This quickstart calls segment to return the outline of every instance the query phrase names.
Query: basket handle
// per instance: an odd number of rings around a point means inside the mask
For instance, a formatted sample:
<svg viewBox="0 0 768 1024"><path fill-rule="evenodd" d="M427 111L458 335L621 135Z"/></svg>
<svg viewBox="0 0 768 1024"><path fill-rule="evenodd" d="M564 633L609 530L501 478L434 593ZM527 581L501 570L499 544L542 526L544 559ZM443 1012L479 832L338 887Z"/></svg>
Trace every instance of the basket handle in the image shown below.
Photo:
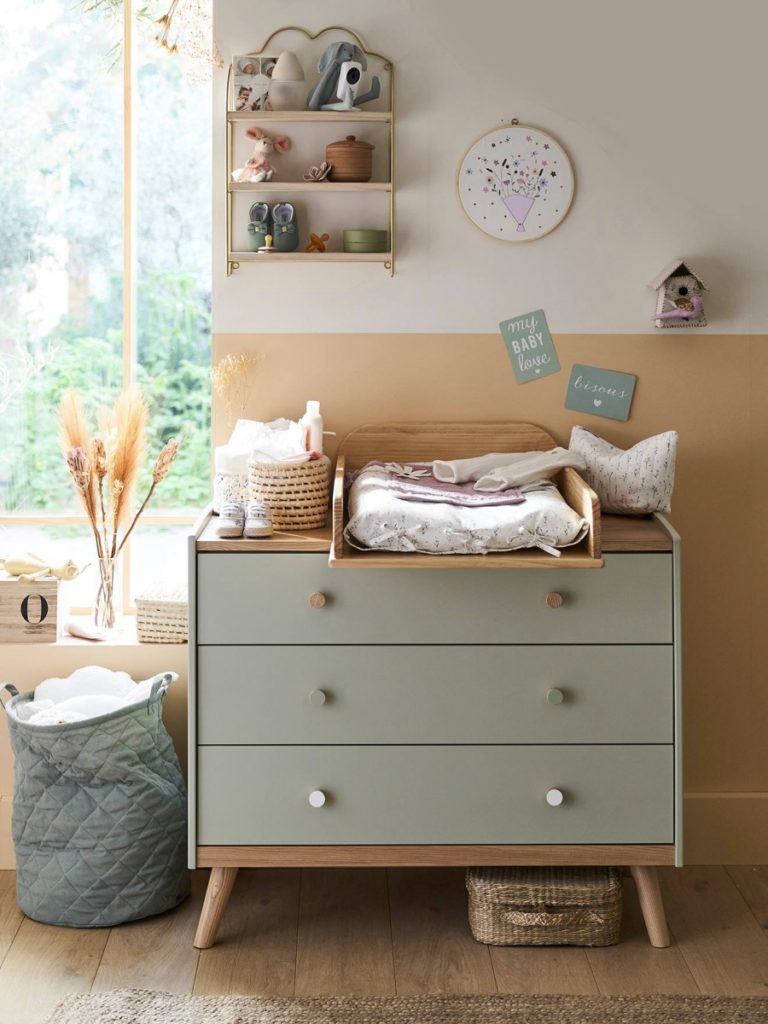
<svg viewBox="0 0 768 1024"><path fill-rule="evenodd" d="M527 911L511 910L504 912L504 920L511 925L522 927L563 926L593 923L601 923L603 919L599 913L585 908L571 911L553 912Z"/></svg>
<svg viewBox="0 0 768 1024"><path fill-rule="evenodd" d="M165 695L171 684L179 678L177 673L171 672L165 672L156 676L153 682L150 693L150 700L153 700L158 694Z"/></svg>
<svg viewBox="0 0 768 1024"><path fill-rule="evenodd" d="M6 706L10 699L11 699L19 694L18 690L12 683L5 683L0 686L0 706L6 711ZM8 700L4 700L4 694L7 692L10 696Z"/></svg>

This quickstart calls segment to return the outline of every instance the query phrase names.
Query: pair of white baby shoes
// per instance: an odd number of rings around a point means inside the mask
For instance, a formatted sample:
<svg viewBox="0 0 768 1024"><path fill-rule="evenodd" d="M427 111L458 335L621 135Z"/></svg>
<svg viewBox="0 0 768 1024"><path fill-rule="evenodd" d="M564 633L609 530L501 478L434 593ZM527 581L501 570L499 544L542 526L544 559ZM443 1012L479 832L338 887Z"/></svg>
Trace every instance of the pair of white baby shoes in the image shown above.
<svg viewBox="0 0 768 1024"><path fill-rule="evenodd" d="M217 536L223 538L237 538L243 536L247 538L257 538L269 536L273 533L272 519L270 509L262 500L251 500L245 505L235 501L228 501L223 504L216 530Z"/></svg>

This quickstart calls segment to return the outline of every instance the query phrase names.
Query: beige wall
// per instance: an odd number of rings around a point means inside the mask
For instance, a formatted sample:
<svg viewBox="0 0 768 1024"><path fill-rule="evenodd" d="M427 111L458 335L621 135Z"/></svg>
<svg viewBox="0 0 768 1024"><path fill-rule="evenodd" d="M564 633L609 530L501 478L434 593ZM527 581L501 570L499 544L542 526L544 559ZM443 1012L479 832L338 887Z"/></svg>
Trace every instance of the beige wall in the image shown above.
<svg viewBox="0 0 768 1024"><path fill-rule="evenodd" d="M762 41L768 29L768 4L754 0L702 7L698 0L646 0L632 5L590 0L539 7L500 0L355 0L293 0L289 11L281 0L215 0L215 36L225 60L257 47L286 22L316 31L330 24L349 25L396 64L397 272L391 281L378 266L246 266L227 278L224 238L225 72L214 77L214 359L231 350L256 350L264 359L248 412L259 418L300 414L307 398L320 398L328 427L342 433L367 421L389 418L521 418L538 422L564 442L576 421L625 446L662 429L678 429L682 444L672 520L683 534L687 856L694 861L764 860L768 844L768 760L765 756L766 700L763 673L768 653L766 572L764 443L768 435L768 233L768 194L758 174L768 161L768 136L754 129L761 120ZM455 175L464 150L478 135L512 116L549 130L570 150L578 183L573 208L559 229L532 245L510 245L487 238L467 221L457 201ZM645 284L674 256L685 256L706 281L709 327L694 333L654 330L650 320L654 301ZM568 372L573 361L637 373L639 385L628 423L578 417L563 408ZM543 307L558 344L562 373L517 387L496 329L500 320ZM229 425L216 410L217 441L223 440Z"/></svg>
<svg viewBox="0 0 768 1024"><path fill-rule="evenodd" d="M541 424L566 444L573 423L581 423L622 447L661 430L676 429L681 438L672 520L683 536L685 767L687 858L700 862L764 860L768 844L768 759L766 755L766 694L764 665L768 664L768 588L764 584L768 562L764 512L768 504L765 445L768 434L768 336L736 337L665 332L653 335L555 336L563 371L538 382L517 386L499 334L220 335L215 338L214 359L227 351L250 351L262 357L248 414L260 419L299 414L307 397L320 399L327 428L343 434L365 422L386 419L522 419ZM630 421L623 423L576 414L563 408L569 367L574 361L633 372L639 377ZM218 409L214 429L220 442L231 425Z"/></svg>

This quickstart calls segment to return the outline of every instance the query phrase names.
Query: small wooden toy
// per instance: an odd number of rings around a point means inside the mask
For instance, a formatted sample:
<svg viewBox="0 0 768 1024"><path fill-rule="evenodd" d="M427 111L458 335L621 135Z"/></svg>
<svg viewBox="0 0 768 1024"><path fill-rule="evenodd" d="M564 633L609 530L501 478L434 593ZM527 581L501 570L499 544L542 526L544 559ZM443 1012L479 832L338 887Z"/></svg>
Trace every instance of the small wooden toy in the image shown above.
<svg viewBox="0 0 768 1024"><path fill-rule="evenodd" d="M60 580L72 580L82 573L86 567L79 568L71 559L60 565L53 565L30 552L23 552L4 558L0 558L0 568L4 569L6 573L22 582L30 582L40 580L46 577L54 577Z"/></svg>
<svg viewBox="0 0 768 1024"><path fill-rule="evenodd" d="M675 259L648 285L658 293L656 313L652 318L657 328L679 328L702 327L708 325L703 306L703 299L701 293L705 288L702 281L687 265L683 259Z"/></svg>
<svg viewBox="0 0 768 1024"><path fill-rule="evenodd" d="M331 171L333 165L324 160L319 166L311 166L303 176L303 180L309 182L313 181L320 182L326 179Z"/></svg>
<svg viewBox="0 0 768 1024"><path fill-rule="evenodd" d="M324 244L330 240L330 235L326 233L319 235L312 233L310 235L311 242L304 250L308 253L315 252L322 253L326 251L326 244Z"/></svg>

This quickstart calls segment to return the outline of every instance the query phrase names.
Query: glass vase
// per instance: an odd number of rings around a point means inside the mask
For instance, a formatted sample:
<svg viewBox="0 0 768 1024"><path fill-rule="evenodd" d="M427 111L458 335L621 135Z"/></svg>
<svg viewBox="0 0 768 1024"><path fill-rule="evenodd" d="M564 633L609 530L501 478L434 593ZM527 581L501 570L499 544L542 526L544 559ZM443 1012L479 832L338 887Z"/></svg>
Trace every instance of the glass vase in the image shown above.
<svg viewBox="0 0 768 1024"><path fill-rule="evenodd" d="M98 588L94 605L94 623L97 628L107 631L114 631L117 627L120 609L120 591L118 575L119 558L106 557L97 559L98 579Z"/></svg>

